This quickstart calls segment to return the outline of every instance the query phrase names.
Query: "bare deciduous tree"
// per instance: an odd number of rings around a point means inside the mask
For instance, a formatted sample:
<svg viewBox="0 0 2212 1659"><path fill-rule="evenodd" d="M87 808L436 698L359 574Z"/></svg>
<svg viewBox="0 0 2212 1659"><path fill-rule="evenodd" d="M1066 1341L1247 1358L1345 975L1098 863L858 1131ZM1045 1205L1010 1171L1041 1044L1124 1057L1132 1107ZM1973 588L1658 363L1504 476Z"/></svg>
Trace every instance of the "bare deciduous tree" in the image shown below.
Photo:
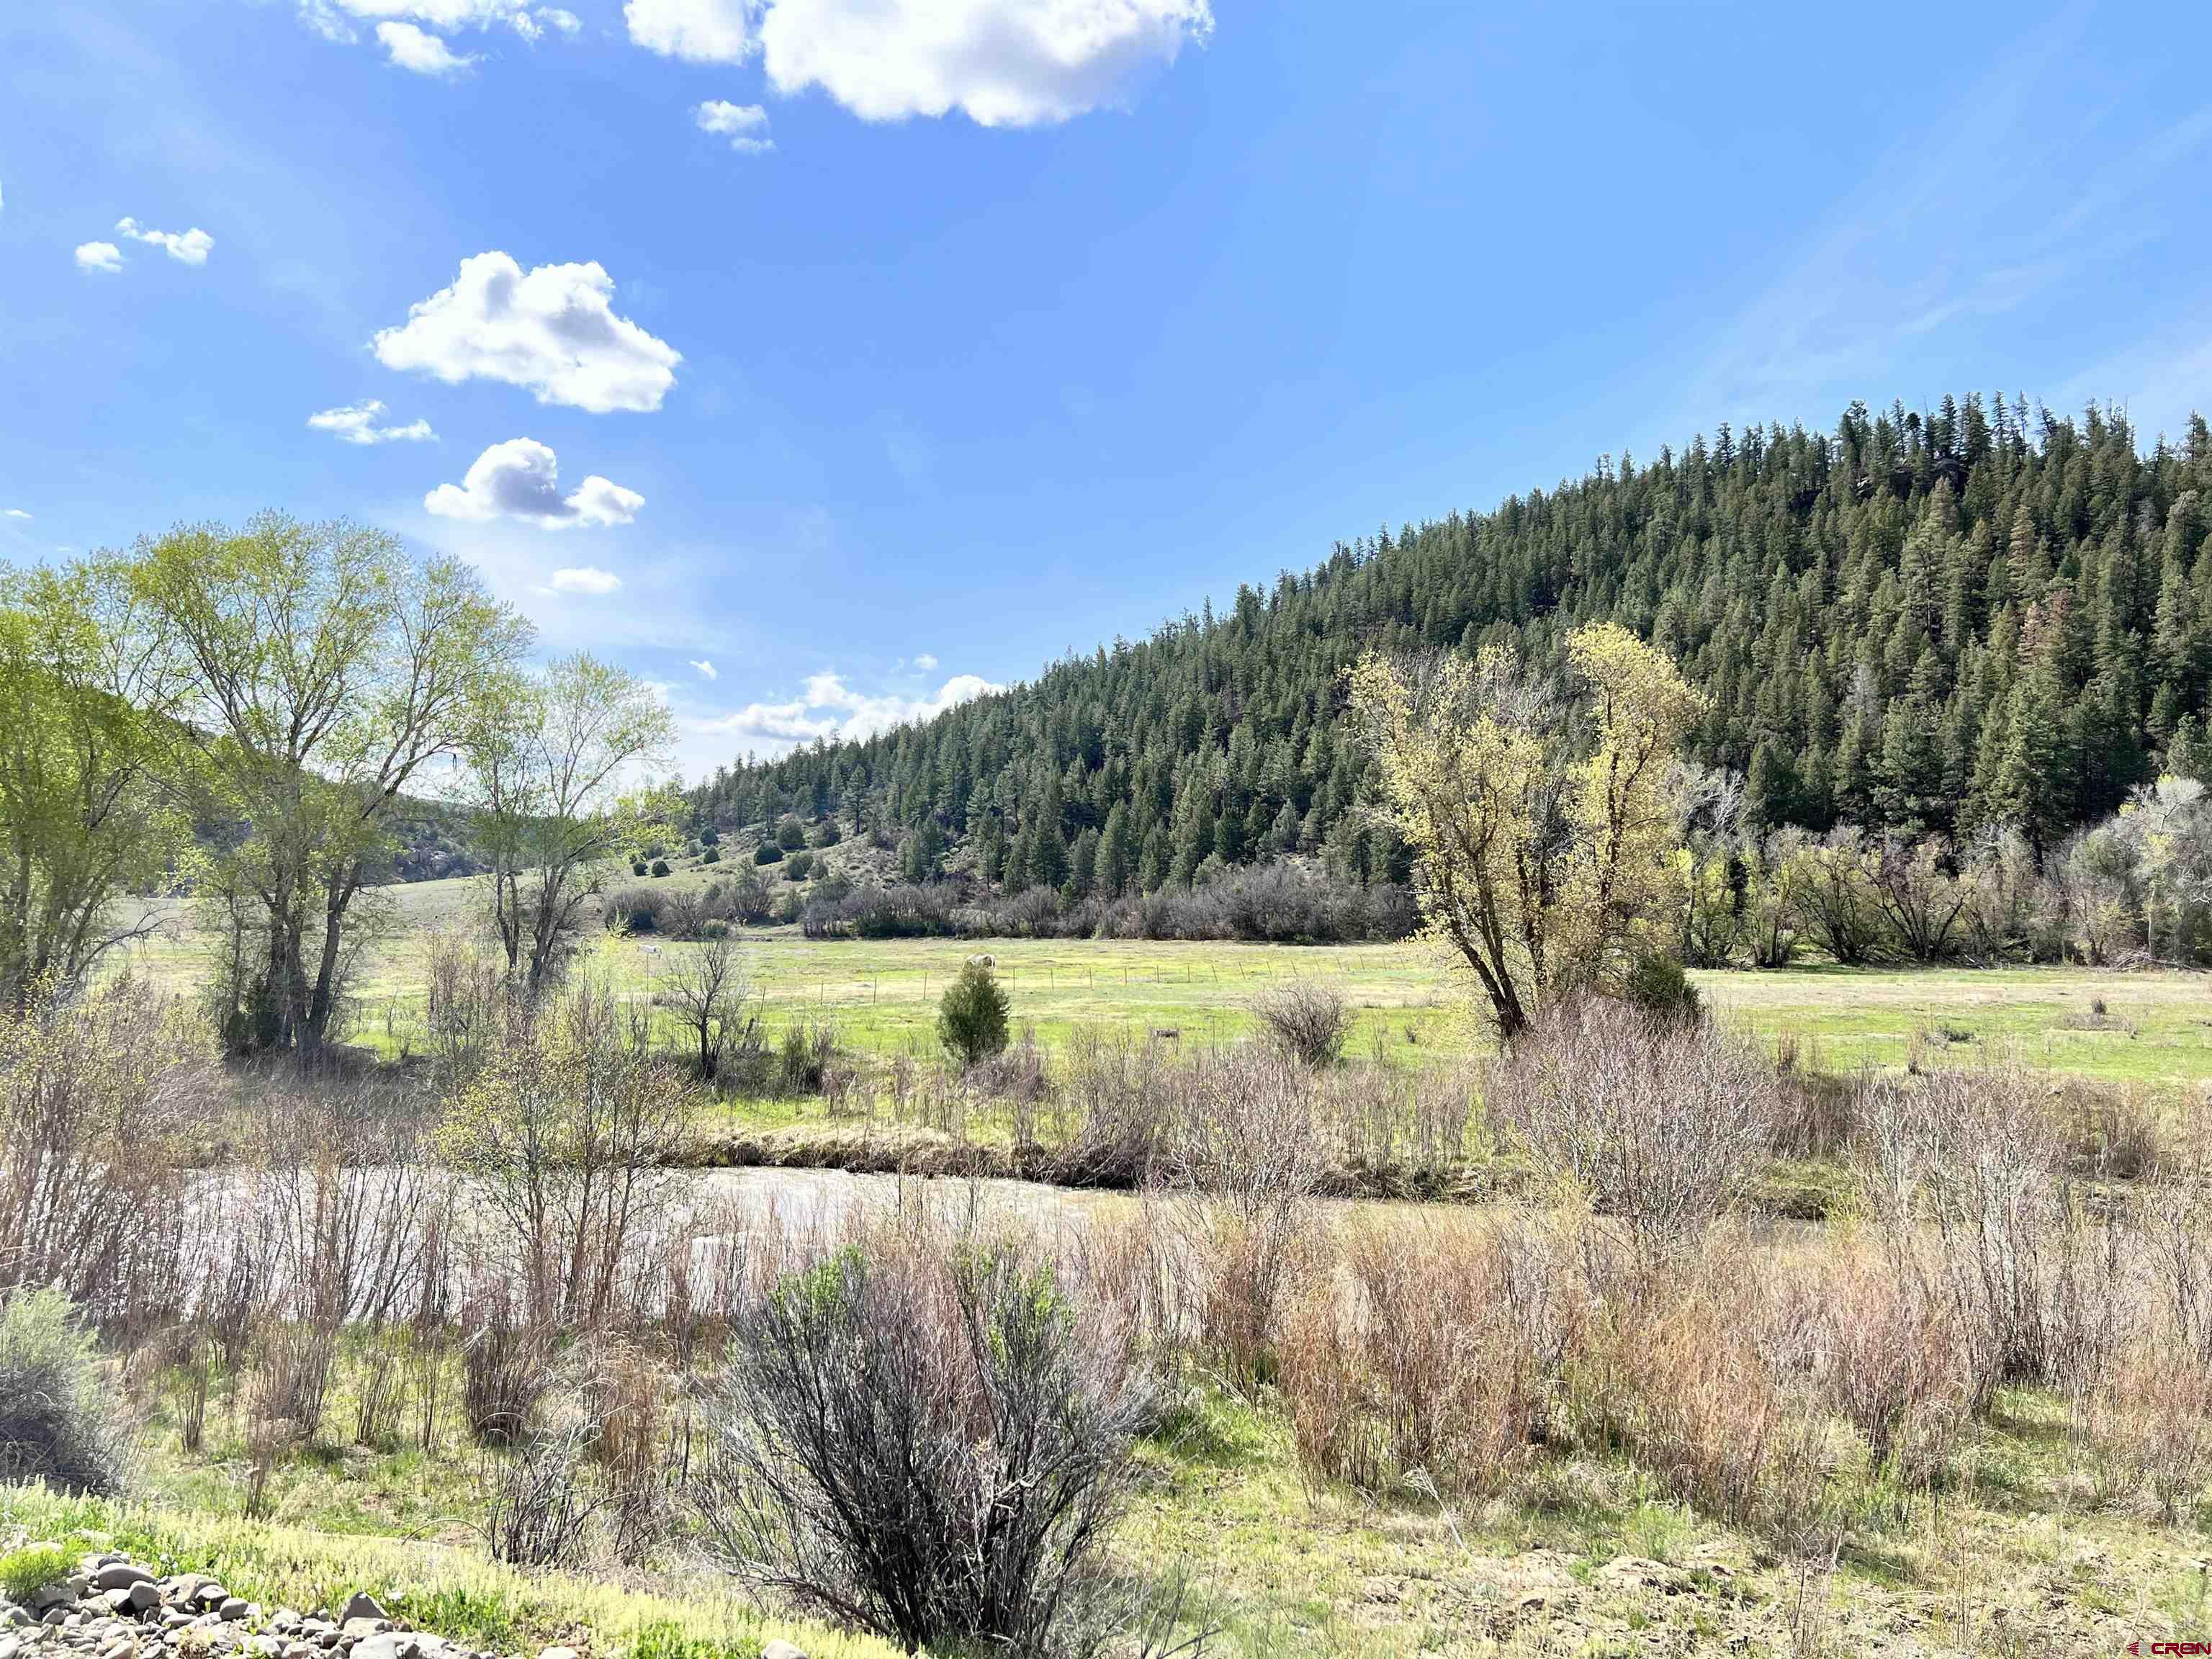
<svg viewBox="0 0 2212 1659"><path fill-rule="evenodd" d="M714 939L697 949L678 951L663 973L656 1000L674 1012L696 1043L701 1079L710 1083L717 1079L723 1060L733 1046L758 1046L758 1017L747 1009L751 988L734 944L727 936Z"/></svg>

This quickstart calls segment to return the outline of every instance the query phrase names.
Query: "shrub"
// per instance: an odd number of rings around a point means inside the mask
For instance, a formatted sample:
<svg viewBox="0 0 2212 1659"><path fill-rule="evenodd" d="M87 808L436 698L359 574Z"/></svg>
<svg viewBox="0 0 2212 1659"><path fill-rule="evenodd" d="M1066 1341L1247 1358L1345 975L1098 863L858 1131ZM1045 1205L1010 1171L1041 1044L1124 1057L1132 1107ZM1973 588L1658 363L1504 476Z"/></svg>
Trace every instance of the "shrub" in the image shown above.
<svg viewBox="0 0 2212 1659"><path fill-rule="evenodd" d="M942 1045L966 1067L1003 1051L1008 1040L1009 999L989 968L978 961L968 962L941 998L938 1032Z"/></svg>
<svg viewBox="0 0 2212 1659"><path fill-rule="evenodd" d="M503 1310L473 1333L463 1347L463 1413L471 1435L482 1443L501 1447L521 1442L532 1413L546 1388L547 1343L534 1332L506 1318Z"/></svg>
<svg viewBox="0 0 2212 1659"><path fill-rule="evenodd" d="M639 878L645 878L648 872L648 866L646 861L641 859L632 860L631 866L633 875Z"/></svg>
<svg viewBox="0 0 2212 1659"><path fill-rule="evenodd" d="M782 849L789 852L805 847L806 838L804 825L795 814L786 814L778 824L775 839Z"/></svg>
<svg viewBox="0 0 2212 1659"><path fill-rule="evenodd" d="M1875 1468L1886 1468L1908 1487L1934 1485L1972 1406L1974 1388L1970 1347L1948 1310L1916 1276L1898 1273L1879 1254L1853 1251L1823 1256L1809 1287L1808 1321L1817 1334L1814 1375L1831 1404L1866 1440Z"/></svg>
<svg viewBox="0 0 2212 1659"><path fill-rule="evenodd" d="M667 894L641 887L618 890L607 896L604 910L610 927L619 927L635 934L659 932L661 918L667 903Z"/></svg>
<svg viewBox="0 0 2212 1659"><path fill-rule="evenodd" d="M774 841L763 841L757 849L753 856L756 866L767 866L781 861L784 856L784 849Z"/></svg>
<svg viewBox="0 0 2212 1659"><path fill-rule="evenodd" d="M694 1491L711 1548L732 1571L912 1649L955 1647L1042 1656L1082 1650L1103 1586L1103 1547L1131 1487L1133 1436L1152 1414L1151 1391L1133 1366L1126 1331L1066 1291L1049 1254L1024 1238L989 1239L912 1220L861 1228L834 1255L781 1283L732 1332L730 1364L703 1391L714 1450Z"/></svg>
<svg viewBox="0 0 2212 1659"><path fill-rule="evenodd" d="M778 1081L782 1092L788 1094L819 1093L836 1060L838 1037L835 1027L826 1024L811 1026L802 1021L785 1028L778 1056Z"/></svg>
<svg viewBox="0 0 2212 1659"><path fill-rule="evenodd" d="M484 1488L485 1520L481 1530L492 1559L514 1565L537 1569L570 1569L582 1565L589 1522L607 1499L585 1484L581 1456L593 1437L588 1425L574 1424L526 1438L514 1455L498 1466Z"/></svg>
<svg viewBox="0 0 2212 1659"><path fill-rule="evenodd" d="M113 1334L167 1320L173 1310L188 1197L174 1178L175 1148L208 1121L203 1042L181 1009L125 975L74 995L51 986L33 987L26 1006L0 1013L0 1291L41 1285L58 1286L94 1324Z"/></svg>
<svg viewBox="0 0 2212 1659"><path fill-rule="evenodd" d="M1492 1116L1555 1181L1579 1191L1601 1213L1622 1218L1640 1253L1649 1255L1691 1242L1743 1196L1773 1143L1780 1100L1771 1067L1757 1049L1707 1025L1686 1027L1663 1023L1617 1001L1594 1000L1556 1011L1491 1066L1485 1097Z"/></svg>
<svg viewBox="0 0 2212 1659"><path fill-rule="evenodd" d="M710 824L700 831L698 840L702 848L714 848L718 847L720 838L718 829Z"/></svg>
<svg viewBox="0 0 2212 1659"><path fill-rule="evenodd" d="M1315 1273L1300 1288L1285 1322L1279 1378L1302 1464L1310 1471L1381 1493L1399 1491L1419 1471L1445 1492L1497 1492L1532 1459L1543 1425L1546 1393L1577 1298L1512 1237L1458 1218L1420 1226L1366 1224L1351 1229L1345 1239L1343 1273Z"/></svg>
<svg viewBox="0 0 2212 1659"><path fill-rule="evenodd" d="M1694 1022L1701 1014L1701 1000L1681 963L1663 953L1648 952L1638 958L1631 969L1626 988L1627 1000L1650 1018L1681 1025Z"/></svg>
<svg viewBox="0 0 2212 1659"><path fill-rule="evenodd" d="M1231 1381L1249 1392L1270 1378L1283 1304L1300 1253L1312 1231L1312 1200L1320 1183L1322 1154L1315 1132L1313 1079L1304 1069L1275 1055L1210 1055L1177 1070L1170 1159L1174 1184L1205 1196L1197 1208L1204 1225L1198 1243L1200 1343Z"/></svg>
<svg viewBox="0 0 2212 1659"><path fill-rule="evenodd" d="M50 1288L15 1293L0 1308L0 1482L42 1481L66 1492L104 1496L117 1492L124 1483L127 1436L121 1408L107 1394L94 1339L79 1322L75 1306L59 1291Z"/></svg>
<svg viewBox="0 0 2212 1659"><path fill-rule="evenodd" d="M843 837L835 817L825 818L814 832L812 845L819 849L838 845Z"/></svg>
<svg viewBox="0 0 2212 1659"><path fill-rule="evenodd" d="M2023 1070L1996 1068L1942 1068L1917 1079L1871 1081L1865 1088L1860 1181L1866 1206L1880 1220L1898 1271L1920 1281L1970 1350L1976 1407L1985 1406L2003 1379L2025 1379L2056 1384L2084 1379L2109 1358L2117 1233L2111 1222L2094 1220L2069 1174L2063 1140L2043 1088Z"/></svg>
<svg viewBox="0 0 2212 1659"><path fill-rule="evenodd" d="M0 1597L21 1607L40 1590L64 1582L76 1571L76 1563L65 1551L51 1544L21 1547L0 1557Z"/></svg>
<svg viewBox="0 0 2212 1659"><path fill-rule="evenodd" d="M720 862L721 855L719 847L710 843L706 845L701 855L701 861L705 864L715 864Z"/></svg>
<svg viewBox="0 0 2212 1659"><path fill-rule="evenodd" d="M655 878L665 878L671 873L670 866L665 859L655 859L650 866L652 876Z"/></svg>
<svg viewBox="0 0 2212 1659"><path fill-rule="evenodd" d="M785 862L785 875L787 879L794 882L805 881L812 872L814 861L811 854L802 850L790 854Z"/></svg>
<svg viewBox="0 0 2212 1659"><path fill-rule="evenodd" d="M1335 1066L1340 1059L1350 1019L1342 993L1334 986L1295 980L1261 993L1253 1002L1253 1011L1270 1040L1284 1052L1306 1066L1317 1069Z"/></svg>

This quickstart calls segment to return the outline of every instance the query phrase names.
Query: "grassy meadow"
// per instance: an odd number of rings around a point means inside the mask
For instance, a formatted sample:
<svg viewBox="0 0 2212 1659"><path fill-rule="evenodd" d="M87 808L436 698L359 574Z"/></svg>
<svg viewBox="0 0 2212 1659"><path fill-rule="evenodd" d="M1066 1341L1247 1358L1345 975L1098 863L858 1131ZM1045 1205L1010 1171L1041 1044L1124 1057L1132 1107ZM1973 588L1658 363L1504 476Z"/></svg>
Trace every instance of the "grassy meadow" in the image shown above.
<svg viewBox="0 0 2212 1659"><path fill-rule="evenodd" d="M1329 981L1341 989L1353 1014L1348 1052L1412 1065L1488 1046L1481 1022L1467 1018L1454 976L1435 953L1415 945L1297 945L1073 939L814 941L787 926L754 930L741 938L747 973L770 1036L794 1021L832 1023L843 1046L874 1056L934 1054L937 999L969 955L988 953L1012 999L1015 1021L1049 1052L1083 1033L1135 1037L1167 1033L1188 1046L1236 1041L1251 1030L1250 1000L1271 984L1297 975ZM1698 971L1692 977L1723 1020L1772 1044L1794 1044L1800 1066L1830 1072L1966 1063L1997 1057L2105 1081L2166 1086L2212 1082L2212 976L2178 969L2109 970L2052 967L1848 969L1812 963L1784 969ZM481 932L482 885L465 878L397 885L370 895L380 922L354 975L349 1040L389 1059L419 1051L428 939ZM159 930L120 961L163 988L190 995L210 973L210 945L185 905L164 901L149 910ZM584 959L628 996L649 997L675 956L698 945L592 932ZM695 866L665 879L702 886L715 872Z"/></svg>

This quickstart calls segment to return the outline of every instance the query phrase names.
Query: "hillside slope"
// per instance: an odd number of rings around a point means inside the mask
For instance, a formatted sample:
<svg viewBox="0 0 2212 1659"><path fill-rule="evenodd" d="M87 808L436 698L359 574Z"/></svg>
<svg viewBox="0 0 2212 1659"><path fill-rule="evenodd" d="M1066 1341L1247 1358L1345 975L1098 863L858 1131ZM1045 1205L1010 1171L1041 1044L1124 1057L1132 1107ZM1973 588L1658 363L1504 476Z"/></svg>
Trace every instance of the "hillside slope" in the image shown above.
<svg viewBox="0 0 2212 1659"><path fill-rule="evenodd" d="M1344 669L1364 650L1511 642L1545 662L1573 626L1601 618L1621 622L1672 653L1713 702L1692 748L1699 761L1747 773L1754 817L1822 828L1838 820L1959 836L1998 818L2017 820L2042 844L2106 811L2159 768L2197 773L2212 658L2212 434L2196 418L2179 445L2142 453L2124 417L2093 408L2077 421L2015 404L1946 398L1933 415L1850 408L1829 437L1778 428L1702 439L1648 464L1607 459L1578 482L1334 550L1323 564L1155 633L1054 665L1034 682L866 742L817 745L771 763L726 768L693 796L702 817L732 829L792 811L902 833L926 823L974 842L978 866L1010 887L1062 884L1078 864L1148 889L1191 874L1209 854L1235 864L1289 850L1322 851L1347 873L1372 878L1399 857L1352 814L1368 766L1341 720Z"/></svg>

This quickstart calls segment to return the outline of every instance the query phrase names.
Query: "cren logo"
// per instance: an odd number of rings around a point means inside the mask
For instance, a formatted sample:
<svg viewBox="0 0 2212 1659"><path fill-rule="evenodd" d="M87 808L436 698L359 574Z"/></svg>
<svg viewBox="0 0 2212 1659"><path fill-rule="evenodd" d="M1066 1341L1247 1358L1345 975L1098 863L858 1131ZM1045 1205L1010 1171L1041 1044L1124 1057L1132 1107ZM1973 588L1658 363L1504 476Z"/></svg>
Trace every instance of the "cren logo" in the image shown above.
<svg viewBox="0 0 2212 1659"><path fill-rule="evenodd" d="M2147 1644L2138 1639L2128 1644L2126 1652L2131 1656L2212 1656L2212 1641L2154 1641Z"/></svg>

